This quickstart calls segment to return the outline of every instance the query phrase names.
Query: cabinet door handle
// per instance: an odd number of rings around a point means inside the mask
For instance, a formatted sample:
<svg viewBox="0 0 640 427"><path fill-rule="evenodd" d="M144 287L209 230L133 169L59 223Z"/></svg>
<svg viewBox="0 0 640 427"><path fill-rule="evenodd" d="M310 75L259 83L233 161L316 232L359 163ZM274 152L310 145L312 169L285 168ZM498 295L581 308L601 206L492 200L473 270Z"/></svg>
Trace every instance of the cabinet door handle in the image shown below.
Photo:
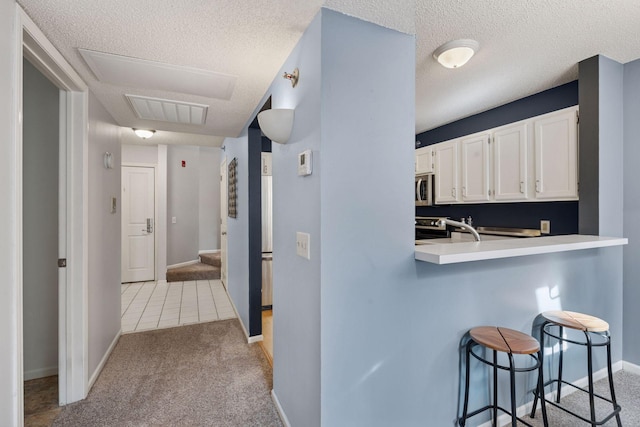
<svg viewBox="0 0 640 427"><path fill-rule="evenodd" d="M463 197L466 197L467 196L466 191L466 187L463 186L462 189L462 193Z"/></svg>
<svg viewBox="0 0 640 427"><path fill-rule="evenodd" d="M423 201L421 197L421 187L422 179L419 179L416 185L416 200L419 201Z"/></svg>
<svg viewBox="0 0 640 427"><path fill-rule="evenodd" d="M524 183L522 180L520 183L520 193L524 194Z"/></svg>
<svg viewBox="0 0 640 427"><path fill-rule="evenodd" d="M536 192L539 193L541 192L540 187L540 180L536 180Z"/></svg>
<svg viewBox="0 0 640 427"><path fill-rule="evenodd" d="M451 191L451 195L454 199L456 196L456 189L454 188L453 187Z"/></svg>

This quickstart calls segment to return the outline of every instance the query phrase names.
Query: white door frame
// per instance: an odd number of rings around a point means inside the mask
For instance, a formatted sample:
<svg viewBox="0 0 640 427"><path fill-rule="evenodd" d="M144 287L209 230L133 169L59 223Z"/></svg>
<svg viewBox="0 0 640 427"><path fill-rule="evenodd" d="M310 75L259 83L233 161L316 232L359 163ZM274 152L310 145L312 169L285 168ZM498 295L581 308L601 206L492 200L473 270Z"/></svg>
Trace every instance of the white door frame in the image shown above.
<svg viewBox="0 0 640 427"><path fill-rule="evenodd" d="M160 188L158 180L159 178L159 169L157 164L137 162L123 162L121 162L121 167L137 167L152 168L154 172L154 248L154 281L161 281L159 273L159 244L160 236L163 232L163 228L159 226L160 221L158 221L160 210L159 202L160 198ZM122 223L121 225L121 233L122 231ZM123 240L120 244L124 244ZM122 195L120 200L123 200Z"/></svg>
<svg viewBox="0 0 640 427"><path fill-rule="evenodd" d="M22 427L24 406L23 395L23 247L22 159L23 148L22 127L22 61L24 56L61 90L60 135L61 171L60 218L61 232L60 247L67 250L58 256L67 259L67 268L60 272L59 295L59 400L62 405L86 398L88 390L88 302L87 294L88 278L88 121L88 88L79 76L20 7L16 4L15 92L16 158L15 184L16 188L16 225L14 238L17 243L15 292L17 340L16 351L17 369L14 387L17 397L17 425Z"/></svg>

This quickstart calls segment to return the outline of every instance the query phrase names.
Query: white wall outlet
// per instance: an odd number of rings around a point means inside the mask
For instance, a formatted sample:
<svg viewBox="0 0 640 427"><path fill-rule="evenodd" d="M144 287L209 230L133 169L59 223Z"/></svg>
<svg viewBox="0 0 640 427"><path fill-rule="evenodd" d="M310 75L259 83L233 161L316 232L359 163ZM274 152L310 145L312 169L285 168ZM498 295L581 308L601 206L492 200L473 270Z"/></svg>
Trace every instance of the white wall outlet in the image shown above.
<svg viewBox="0 0 640 427"><path fill-rule="evenodd" d="M171 222L173 223L171 224L176 224L177 222L177 221L176 217L172 217Z"/></svg>
<svg viewBox="0 0 640 427"><path fill-rule="evenodd" d="M308 233L296 232L296 251L297 255L310 260L310 236Z"/></svg>
<svg viewBox="0 0 640 427"><path fill-rule="evenodd" d="M548 220L541 220L540 223L540 230L541 234L550 234L550 221Z"/></svg>

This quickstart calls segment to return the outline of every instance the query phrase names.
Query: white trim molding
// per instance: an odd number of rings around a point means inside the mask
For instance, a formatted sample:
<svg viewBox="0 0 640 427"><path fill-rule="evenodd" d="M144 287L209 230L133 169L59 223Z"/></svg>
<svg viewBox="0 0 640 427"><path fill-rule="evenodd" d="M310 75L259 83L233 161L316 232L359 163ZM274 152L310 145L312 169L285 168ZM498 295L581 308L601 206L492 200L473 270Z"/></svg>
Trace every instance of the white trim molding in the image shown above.
<svg viewBox="0 0 640 427"><path fill-rule="evenodd" d="M22 57L26 58L55 85L61 90L61 106L66 107L61 110L61 151L65 153L66 167L60 174L65 176L64 192L66 202L60 211L66 210L66 232L60 246L64 250L57 256L67 259L66 274L62 275L64 283L60 283L59 308L59 401L61 405L84 399L88 391L88 189L88 87L74 70L21 8L16 3L16 72L15 79L16 97L15 122L17 127L15 144L16 160L16 173L15 177L17 197L16 209L17 221L15 229L17 268L16 274L17 314L15 321L18 339L17 353L18 367L16 390L19 414L23 413L23 370L21 362L23 356L22 345L23 330L22 319L22 276L23 272L22 247L22 152L23 148L22 131ZM22 425L22 415L18 425Z"/></svg>
<svg viewBox="0 0 640 427"><path fill-rule="evenodd" d="M279 416L282 422L285 427L291 427L291 425L279 401L274 389L272 389L271 392L271 396L278 413Z"/></svg>
<svg viewBox="0 0 640 427"><path fill-rule="evenodd" d="M640 366L632 363L630 362L622 361L622 370L636 375L640 375Z"/></svg>
<svg viewBox="0 0 640 427"><path fill-rule="evenodd" d="M199 250L199 255L204 254L209 254L220 253L221 250L219 249L212 249L208 250Z"/></svg>
<svg viewBox="0 0 640 427"><path fill-rule="evenodd" d="M188 261L167 266L167 269L169 269L186 266L190 265L197 264L201 261L198 260L190 260L192 261Z"/></svg>

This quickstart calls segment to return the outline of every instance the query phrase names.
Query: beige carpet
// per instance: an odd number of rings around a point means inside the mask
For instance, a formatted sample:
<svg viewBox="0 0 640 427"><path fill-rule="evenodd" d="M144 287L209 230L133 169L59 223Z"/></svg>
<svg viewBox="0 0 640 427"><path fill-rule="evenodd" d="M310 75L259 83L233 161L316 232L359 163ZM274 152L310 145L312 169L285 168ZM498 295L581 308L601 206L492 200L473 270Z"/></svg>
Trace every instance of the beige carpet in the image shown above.
<svg viewBox="0 0 640 427"><path fill-rule="evenodd" d="M237 319L228 320L133 334L122 336L97 381L86 400L65 406L53 426L282 426L270 396L272 385L272 370L258 344L248 345Z"/></svg>

